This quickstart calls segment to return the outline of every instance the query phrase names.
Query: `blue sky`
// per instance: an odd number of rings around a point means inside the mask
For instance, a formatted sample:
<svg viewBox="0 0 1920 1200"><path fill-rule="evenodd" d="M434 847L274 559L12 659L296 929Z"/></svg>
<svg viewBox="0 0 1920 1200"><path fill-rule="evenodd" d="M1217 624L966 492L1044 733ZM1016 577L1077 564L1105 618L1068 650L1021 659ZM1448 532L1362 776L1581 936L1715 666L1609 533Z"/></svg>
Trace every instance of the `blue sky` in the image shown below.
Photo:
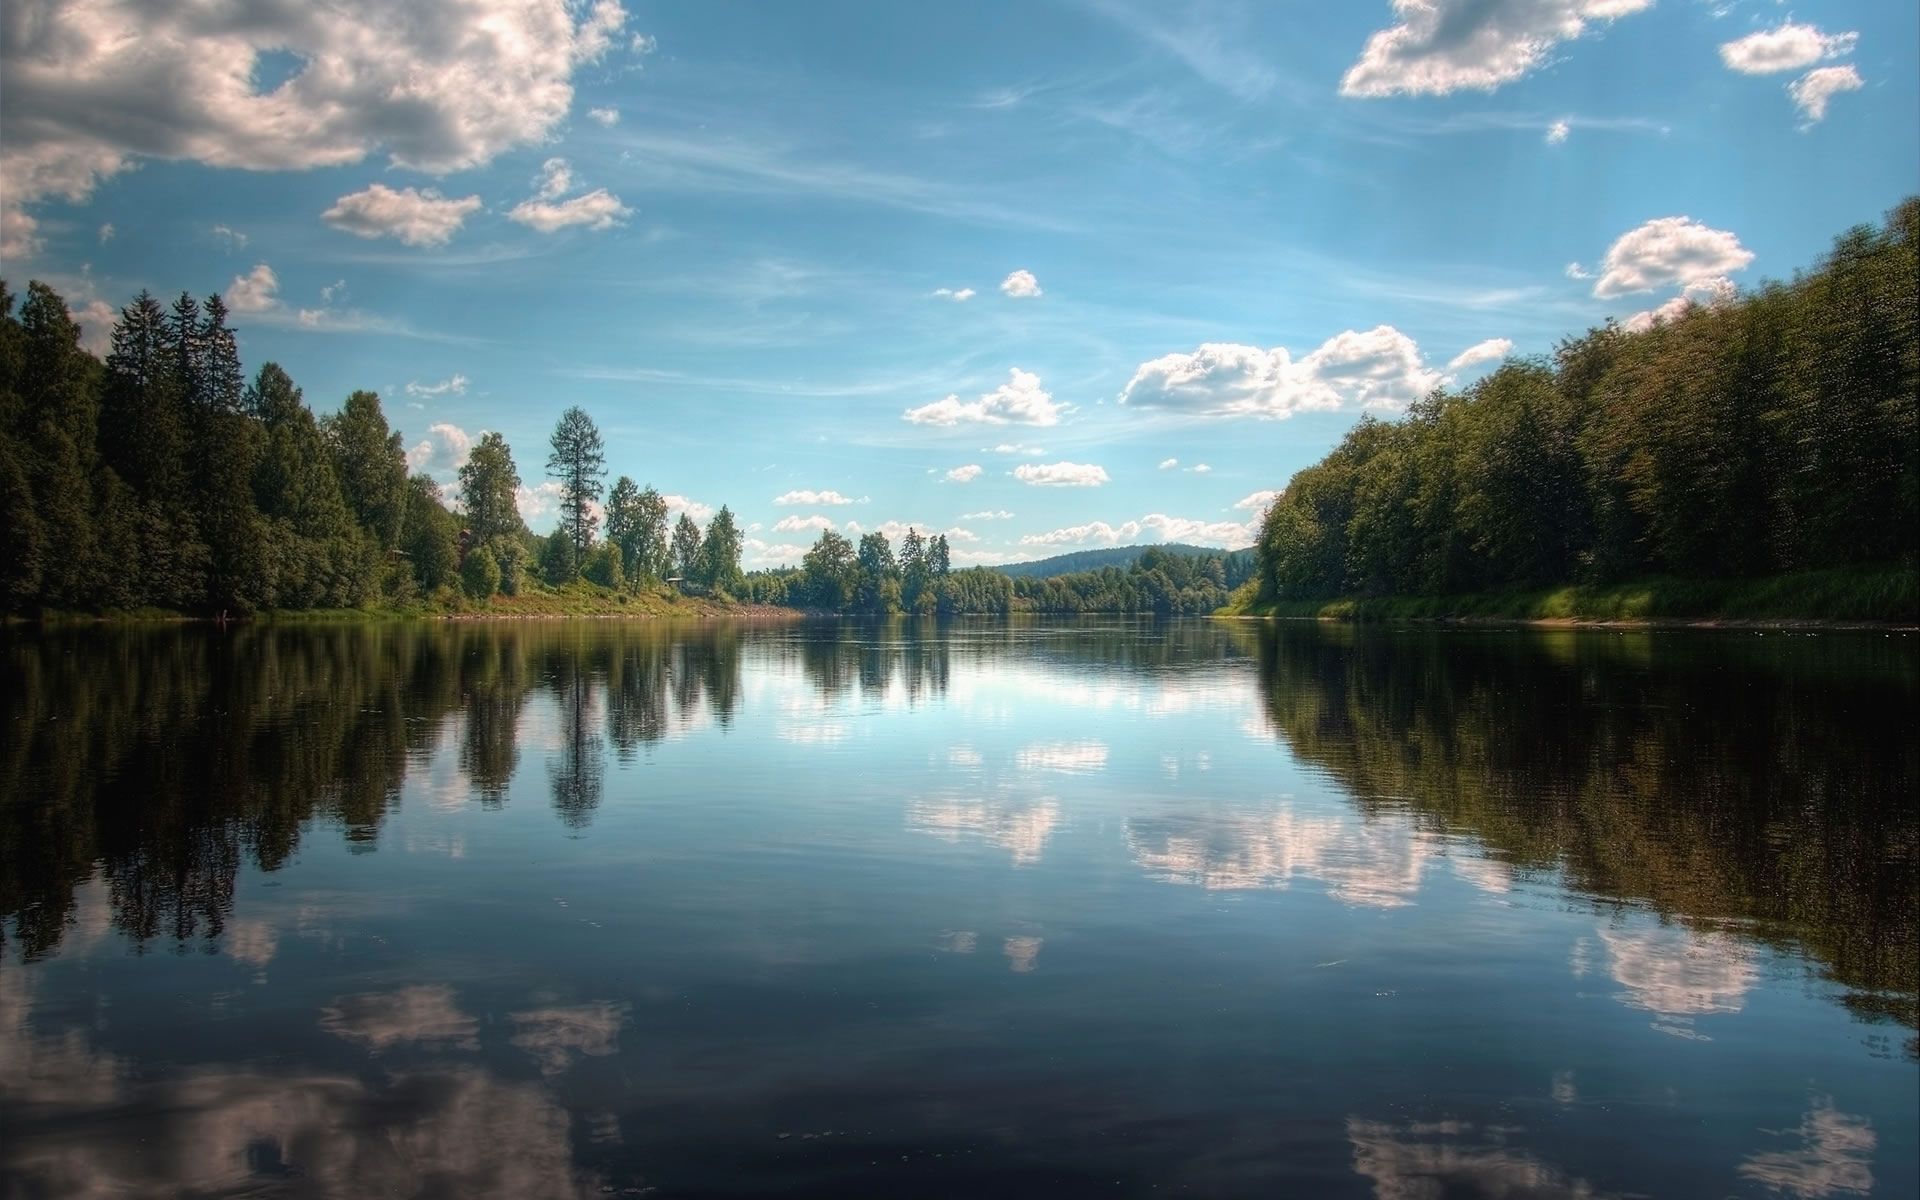
<svg viewBox="0 0 1920 1200"><path fill-rule="evenodd" d="M542 479L547 437L562 408L583 405L606 434L609 466L705 510L727 502L750 528L748 566L795 560L821 527L948 530L959 562L1003 561L1154 539L1245 545L1261 496L1321 455L1365 412L1388 415L1437 382L1468 383L1504 353L1532 355L1609 316L1640 321L1805 268L1839 232L1920 191L1920 17L1911 1L1786 6L1765 0L1477 0L1168 6L1123 3L666 5L460 0L212 10L22 0L0 22L0 253L11 287L42 277L63 290L93 341L139 288L228 295L249 367L279 361L323 412L357 387L378 389L421 467L449 480L465 443L494 428L514 445L536 529L555 519Z"/></svg>

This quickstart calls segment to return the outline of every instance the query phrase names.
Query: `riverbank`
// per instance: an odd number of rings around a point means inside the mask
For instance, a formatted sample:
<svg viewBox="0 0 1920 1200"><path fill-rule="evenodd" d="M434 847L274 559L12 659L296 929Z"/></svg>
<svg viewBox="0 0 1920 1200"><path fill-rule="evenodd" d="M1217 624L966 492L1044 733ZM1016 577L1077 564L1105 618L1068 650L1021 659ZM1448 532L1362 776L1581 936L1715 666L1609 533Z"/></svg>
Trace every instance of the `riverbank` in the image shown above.
<svg viewBox="0 0 1920 1200"><path fill-rule="evenodd" d="M1621 625L1769 626L1814 628L1912 626L1920 623L1920 572L1904 567L1865 569L1851 568L1742 580L1653 579L1613 585L1570 585L1547 589L1445 596L1352 597L1327 600L1258 601L1249 584L1216 614L1221 616L1349 621L1413 621Z"/></svg>
<svg viewBox="0 0 1920 1200"><path fill-rule="evenodd" d="M561 588L532 587L515 596L496 595L483 602L450 593L414 604L343 609L268 610L224 616L229 623L288 624L406 620L435 621L602 619L649 620L696 620L726 618L782 620L799 619L807 615L799 610L682 594L666 589L633 592L609 589L584 580ZM36 618L9 617L7 624L54 626L147 624L218 623L222 616L148 608L97 613L47 612Z"/></svg>

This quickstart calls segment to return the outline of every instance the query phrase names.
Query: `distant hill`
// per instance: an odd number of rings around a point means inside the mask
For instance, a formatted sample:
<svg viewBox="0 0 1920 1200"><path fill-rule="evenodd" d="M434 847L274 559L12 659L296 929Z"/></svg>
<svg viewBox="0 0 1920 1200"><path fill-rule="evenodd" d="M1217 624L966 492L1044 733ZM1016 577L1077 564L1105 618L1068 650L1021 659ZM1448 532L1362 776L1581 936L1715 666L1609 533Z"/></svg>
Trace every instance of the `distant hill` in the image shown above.
<svg viewBox="0 0 1920 1200"><path fill-rule="evenodd" d="M1018 578L1046 578L1109 567L1127 568L1149 548L1157 548L1170 554L1192 556L1208 556L1251 557L1251 550L1230 551L1181 543L1165 543L1084 550L1033 561L999 565L995 569L1007 575Z"/></svg>

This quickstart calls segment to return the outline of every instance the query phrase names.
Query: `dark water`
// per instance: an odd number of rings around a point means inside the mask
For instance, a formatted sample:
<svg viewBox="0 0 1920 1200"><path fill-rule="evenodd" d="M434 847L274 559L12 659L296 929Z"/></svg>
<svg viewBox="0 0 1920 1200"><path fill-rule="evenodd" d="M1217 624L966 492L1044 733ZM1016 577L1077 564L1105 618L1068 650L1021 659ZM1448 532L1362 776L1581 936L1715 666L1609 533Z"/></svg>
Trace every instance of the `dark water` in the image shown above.
<svg viewBox="0 0 1920 1200"><path fill-rule="evenodd" d="M0 1196L1105 1195L1465 1197L1913 1196L1917 1191L1916 820L1920 662L1911 636L1388 631L1091 621L977 626L625 627L609 623L62 634L2 641L7 702L0 747Z"/></svg>

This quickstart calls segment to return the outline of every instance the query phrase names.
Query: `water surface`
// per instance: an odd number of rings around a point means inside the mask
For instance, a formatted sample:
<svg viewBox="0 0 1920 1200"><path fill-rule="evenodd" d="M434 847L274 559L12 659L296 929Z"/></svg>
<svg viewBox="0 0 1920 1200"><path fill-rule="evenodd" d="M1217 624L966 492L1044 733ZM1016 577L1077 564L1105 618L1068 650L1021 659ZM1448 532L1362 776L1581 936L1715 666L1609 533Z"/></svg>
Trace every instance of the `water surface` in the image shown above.
<svg viewBox="0 0 1920 1200"><path fill-rule="evenodd" d="M1127 1195L1404 1197L1911 1196L1917 1192L1916 877L1920 657L1903 635L1388 630L1089 620L1076 622L671 627L594 622L8 634L0 755L0 1195L13 1196Z"/></svg>

